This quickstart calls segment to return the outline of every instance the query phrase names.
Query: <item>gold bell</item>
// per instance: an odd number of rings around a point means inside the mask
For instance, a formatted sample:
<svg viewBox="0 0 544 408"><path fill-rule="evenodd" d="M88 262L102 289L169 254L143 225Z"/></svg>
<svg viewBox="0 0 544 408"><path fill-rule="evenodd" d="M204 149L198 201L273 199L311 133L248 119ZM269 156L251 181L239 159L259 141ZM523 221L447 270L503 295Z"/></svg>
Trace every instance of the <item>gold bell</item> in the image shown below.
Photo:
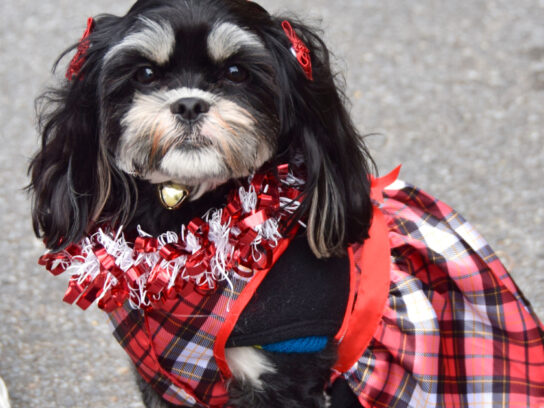
<svg viewBox="0 0 544 408"><path fill-rule="evenodd" d="M179 208L186 200L189 196L190 192L188 188L182 185L170 182L158 184L158 192L160 201L162 205L166 208L170 210L175 210Z"/></svg>

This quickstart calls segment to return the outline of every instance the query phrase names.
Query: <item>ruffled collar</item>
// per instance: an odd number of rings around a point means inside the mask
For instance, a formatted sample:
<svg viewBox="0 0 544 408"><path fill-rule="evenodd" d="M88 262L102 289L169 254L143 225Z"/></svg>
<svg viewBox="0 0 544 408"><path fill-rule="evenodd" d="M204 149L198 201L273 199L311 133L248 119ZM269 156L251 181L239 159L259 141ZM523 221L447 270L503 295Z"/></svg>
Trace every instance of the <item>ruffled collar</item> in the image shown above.
<svg viewBox="0 0 544 408"><path fill-rule="evenodd" d="M208 295L224 284L231 286L233 277L249 279L258 271L270 267L279 240L294 234L294 229L285 229L287 219L299 208L304 182L300 168L285 164L277 166L273 171L253 175L240 187L230 192L225 207L218 209L211 209L201 216L195 218L186 225L181 225L178 231L167 231L155 237L148 234L140 228L131 233L105 225L100 227L77 243L73 243L60 252L47 252L38 262L53 274L58 275L65 272L71 276L63 301L75 303L84 310L97 300L99 308L111 312L128 301L134 309L145 309L176 296L189 285L203 295Z"/></svg>

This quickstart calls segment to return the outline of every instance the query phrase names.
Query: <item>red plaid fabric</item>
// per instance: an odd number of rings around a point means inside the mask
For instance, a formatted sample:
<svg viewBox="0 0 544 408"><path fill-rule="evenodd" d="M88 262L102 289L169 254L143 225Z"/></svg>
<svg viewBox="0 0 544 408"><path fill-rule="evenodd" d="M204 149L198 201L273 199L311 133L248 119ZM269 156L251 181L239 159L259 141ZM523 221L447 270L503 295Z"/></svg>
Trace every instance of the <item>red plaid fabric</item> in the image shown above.
<svg viewBox="0 0 544 408"><path fill-rule="evenodd" d="M166 400L177 405L191 407L219 407L224 405L228 398L213 351L215 340L230 308L249 280L234 276L232 288L228 285L210 295L201 295L188 285L186 293L174 300L169 300L146 311L132 309L128 304L110 314L110 318L115 326L114 335L131 358L142 377Z"/></svg>
<svg viewBox="0 0 544 408"><path fill-rule="evenodd" d="M193 256L195 264L189 273L203 274L208 266L212 274L217 273L212 293L209 289L204 292L199 282L180 278L175 281L174 296L150 296L143 309L132 310L133 302L129 301L109 314L115 328L114 335L133 361L141 376L166 400L178 406L195 407L222 407L229 399L225 388L226 380L232 376L225 357L225 344L239 316L272 266L287 247L298 227L280 233L282 219L291 211L276 208L284 198L291 203L299 195L296 178L287 165L281 165L276 168L280 178L275 178L273 173L254 175L247 194L255 197L254 204L243 203L242 191L235 190L224 212L216 214L220 220L225 216L227 221L211 220L227 231L228 236L223 245L236 235L239 243L249 239L246 245L250 255L242 255L243 247L233 245L231 249L220 250L210 237L207 245L209 231L212 236L212 228L202 219L193 219L186 228L193 233L202 228L206 234ZM232 270L224 271L218 267L214 269L210 261L201 258L209 252L218 257L217 263L236 264L236 273ZM255 228L268 226L267 234L258 234ZM226 235L222 228L216 234ZM184 263L188 271L189 258ZM271 210L277 218L269 217ZM144 276L147 280L149 286L150 276ZM231 234L231 229L239 232ZM165 269L164 274L171 278ZM253 247L258 244L260 249Z"/></svg>
<svg viewBox="0 0 544 408"><path fill-rule="evenodd" d="M488 244L460 215L440 201L398 180L386 190L380 208L387 224L391 254L389 297L369 345L355 364L343 374L364 407L544 407L544 328ZM128 305L110 314L115 329L114 334L133 361L141 375L164 399L178 406L193 407L223 407L228 399L225 387L225 362L216 359L217 344L221 333L244 308L241 299L254 292L265 273L248 280L235 275L231 286L224 284L212 296L200 295L190 287L177 300L171 300L144 311L131 309ZM362 246L352 247L355 259L361 259ZM356 268L365 262L357 261Z"/></svg>
<svg viewBox="0 0 544 408"><path fill-rule="evenodd" d="M149 383L158 394L167 401L178 406L199 408L210 407L224 407L228 400L225 384L230 372L224 360L224 349L225 343L241 312L270 269L260 270L248 279L236 274L232 275L230 281L218 282L218 289L213 293L201 293L190 283L186 284L177 298L169 300L162 300L146 310L134 309L126 302L124 306L108 314L115 328L114 335L130 357L144 380ZM272 256L273 264L289 245L289 237L279 240Z"/></svg>
<svg viewBox="0 0 544 408"><path fill-rule="evenodd" d="M344 375L364 407L449 407L544 407L544 328L489 245L460 215L443 203L412 186L397 181L386 190L381 208L388 224L391 249L391 280L388 300L381 320L368 347L356 364Z"/></svg>

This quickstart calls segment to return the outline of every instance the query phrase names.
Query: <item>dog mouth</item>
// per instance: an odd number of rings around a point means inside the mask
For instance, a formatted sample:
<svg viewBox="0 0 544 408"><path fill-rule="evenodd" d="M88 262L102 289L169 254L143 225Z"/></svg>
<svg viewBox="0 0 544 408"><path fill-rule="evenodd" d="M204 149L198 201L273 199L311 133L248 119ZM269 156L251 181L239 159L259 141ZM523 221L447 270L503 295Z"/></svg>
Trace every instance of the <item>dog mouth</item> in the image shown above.
<svg viewBox="0 0 544 408"><path fill-rule="evenodd" d="M186 151L196 151L201 149L210 147L213 145L210 140L202 137L195 137L191 136L181 140L174 148L178 149L182 149Z"/></svg>
<svg viewBox="0 0 544 408"><path fill-rule="evenodd" d="M180 134L177 140L173 142L172 148L176 149L191 150L198 150L204 148L208 148L213 146L213 142L211 138L201 132L202 124L188 124L183 126L183 130Z"/></svg>

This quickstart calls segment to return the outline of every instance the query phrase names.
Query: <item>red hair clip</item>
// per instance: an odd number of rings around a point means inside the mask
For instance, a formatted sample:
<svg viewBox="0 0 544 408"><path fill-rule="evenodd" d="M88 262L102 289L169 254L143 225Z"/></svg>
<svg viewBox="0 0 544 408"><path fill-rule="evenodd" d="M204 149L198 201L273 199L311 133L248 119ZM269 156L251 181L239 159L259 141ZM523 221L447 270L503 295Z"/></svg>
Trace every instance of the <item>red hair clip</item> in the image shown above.
<svg viewBox="0 0 544 408"><path fill-rule="evenodd" d="M73 80L73 78L78 76L81 69L85 61L85 55L89 47L89 43L88 38L94 28L94 19L90 16L87 21L87 26L85 31L82 37L79 42L76 53L72 59L68 67L66 74L66 78L69 80Z"/></svg>
<svg viewBox="0 0 544 408"><path fill-rule="evenodd" d="M306 76L309 80L313 80L310 53L310 51L296 33L289 22L286 20L282 22L282 26L287 36L290 40L292 44L292 49L298 61L302 67Z"/></svg>

